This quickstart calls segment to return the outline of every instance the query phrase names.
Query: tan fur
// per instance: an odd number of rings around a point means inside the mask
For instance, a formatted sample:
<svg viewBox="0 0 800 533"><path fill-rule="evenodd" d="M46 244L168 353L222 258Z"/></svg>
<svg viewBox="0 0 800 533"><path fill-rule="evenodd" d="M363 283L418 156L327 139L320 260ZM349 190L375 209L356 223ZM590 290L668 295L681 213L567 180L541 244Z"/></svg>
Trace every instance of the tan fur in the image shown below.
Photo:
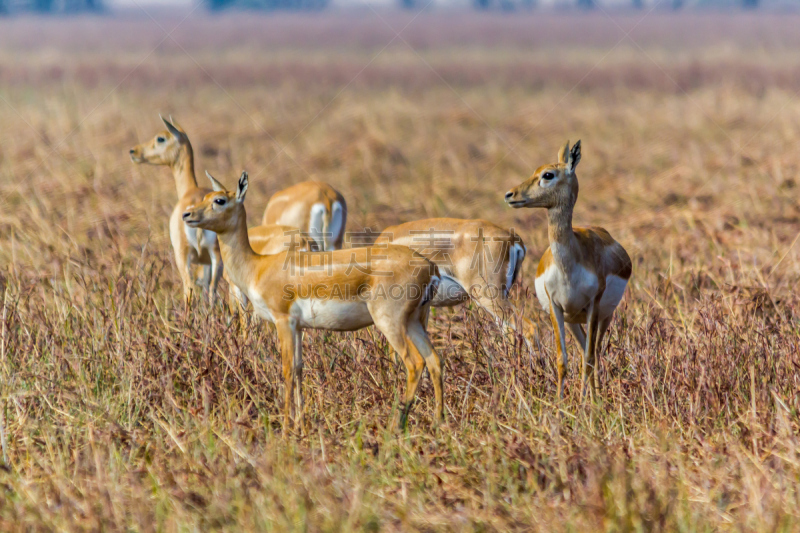
<svg viewBox="0 0 800 533"><path fill-rule="evenodd" d="M252 247L255 252L260 255L273 255L284 251L291 250L314 251L316 246L313 240L302 235L299 228L285 225L272 224L248 227L248 236Z"/></svg>
<svg viewBox="0 0 800 533"><path fill-rule="evenodd" d="M559 354L558 375L559 398L563 396L563 386L567 354L563 340L565 322L571 325L571 330L584 351L582 379L585 393L587 380L591 381L592 391L596 393L598 382L595 366L596 345L600 346L632 271L631 261L626 251L605 229L597 227L573 228L572 223L573 208L577 200L579 188L575 168L581 158L580 141L571 150L568 142L559 152L558 163L542 166L527 180L506 194L505 199L513 207L539 207L547 209L550 247L544 253L538 265L536 278L537 296L543 304L547 303L555 332ZM583 332L580 324L586 324L587 332Z"/></svg>
<svg viewBox="0 0 800 533"><path fill-rule="evenodd" d="M317 249L315 241L302 235L298 228L282 225L273 224L256 226L248 228L248 235L251 246L256 254L263 255L272 255L287 251L313 251ZM226 270L222 276L228 284L229 290L229 304L232 310L239 306L243 309L247 306L247 298L229 278Z"/></svg>
<svg viewBox="0 0 800 533"><path fill-rule="evenodd" d="M530 320L521 315L509 301L507 295L511 288L506 282L513 245L518 244L524 249L524 243L517 235L488 221L477 219L434 218L414 221L386 228L375 243L389 242L409 247L427 258L438 266L442 275L452 277L484 309L492 315L505 330L511 329L510 324L515 323L517 329L525 340L529 348L533 347L534 327ZM440 285L439 297L443 289ZM456 305L461 302L449 302Z"/></svg>
<svg viewBox="0 0 800 533"><path fill-rule="evenodd" d="M280 339L285 385L285 422L287 429L292 418L302 427L302 331L306 328L342 331L355 330L374 324L387 338L406 366L407 382L400 419L401 426L405 424L423 369L427 367L432 378L436 400L436 421L444 418L441 364L424 327L424 318L439 278L436 266L407 248L399 246L359 248L329 252L285 251L275 255L258 255L253 251L248 236L243 201L247 186L247 174L243 172L237 192L229 192L211 177L215 192L208 194L202 202L186 211L183 218L189 225L215 231L219 237L220 247L229 277L251 301L257 315L275 324ZM406 292L400 297L391 297L393 287L415 287L418 292L413 295Z"/></svg>
<svg viewBox="0 0 800 533"><path fill-rule="evenodd" d="M139 164L144 163L167 166L171 169L177 187L178 199L169 220L170 238L176 262L183 284L184 298L187 305L191 302L195 284L195 266L203 265L205 284L210 302L214 302L218 283L223 271L222 259L216 238L210 238L200 230L194 229L198 248L191 246L187 237L187 230L181 218L183 213L188 207L201 202L210 189L198 187L194 171L193 150L188 137L180 127L162 118L168 129L156 135L151 141L137 145L129 151L132 162Z"/></svg>
<svg viewBox="0 0 800 533"><path fill-rule="evenodd" d="M340 231L335 235L330 235L322 242L318 242L319 248L323 250L337 250L342 248L345 230L347 214L347 208L346 203L342 195L327 183L315 181L305 181L277 192L270 199L265 210L262 221L263 225L279 224L297 227L305 234L309 234L312 207L316 204L321 204L325 206L326 214L324 221L324 229L327 233L330 227L334 201L340 203L342 210L342 221Z"/></svg>

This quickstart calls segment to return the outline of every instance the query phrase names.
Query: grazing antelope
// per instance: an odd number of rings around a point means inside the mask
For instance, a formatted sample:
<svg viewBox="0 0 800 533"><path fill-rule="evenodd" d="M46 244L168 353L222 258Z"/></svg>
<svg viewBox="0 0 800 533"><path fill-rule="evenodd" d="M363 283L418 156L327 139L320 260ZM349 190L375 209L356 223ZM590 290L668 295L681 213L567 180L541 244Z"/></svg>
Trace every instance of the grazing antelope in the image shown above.
<svg viewBox="0 0 800 533"><path fill-rule="evenodd" d="M347 207L343 196L326 182L306 181L277 192L270 199L265 210L262 223L265 225L280 224L299 228L303 234L308 235L315 240L320 250L328 251L341 249L344 237L347 214Z"/></svg>
<svg viewBox="0 0 800 533"><path fill-rule="evenodd" d="M339 331L353 331L375 324L403 360L407 371L407 384L399 424L405 425L423 369L427 367L433 382L436 402L435 419L440 422L444 418L441 363L424 327L424 319L439 282L438 270L435 265L406 247L396 246L356 248L331 252L285 251L275 255L256 255L248 238L244 202L249 176L243 171L236 192L229 192L209 174L214 190L200 203L186 210L182 218L188 226L216 232L229 277L250 300L258 316L275 324L279 337L285 386L284 422L287 429L292 418L301 428L303 423L302 372L302 334L306 328Z"/></svg>
<svg viewBox="0 0 800 533"><path fill-rule="evenodd" d="M181 127L161 117L168 130L159 133L149 142L140 144L130 149L129 153L132 161L138 164L144 163L167 166L171 169L177 187L178 199L169 220L170 238L179 272L183 283L184 297L187 306L191 301L195 284L194 275L196 265L204 265L204 283L211 303L215 301L216 290L223 268L220 250L214 232L187 227L182 220L182 215L186 208L199 202L212 190L198 187L194 171L193 149L188 137Z"/></svg>
<svg viewBox="0 0 800 533"><path fill-rule="evenodd" d="M549 246L539 262L535 282L536 294L542 306L549 312L560 357L557 361L559 398L563 398L563 387L567 357L564 323L568 323L571 331L583 350L582 387L585 394L587 379L591 380L593 396L599 384L595 368L596 345L601 346L615 310L622 298L632 271L631 261L626 251L601 227L573 228L572 217L579 190L575 169L581 158L580 140L570 150L569 141L558 153L558 162L538 168L530 178L505 194L505 201L514 208L547 208Z"/></svg>
<svg viewBox="0 0 800 533"><path fill-rule="evenodd" d="M442 281L432 303L432 307L448 307L458 305L472 298L485 310L490 313L503 328L508 331L512 320L517 319L517 329L522 335L530 350L533 341L534 327L530 320L520 315L508 299L509 292L519 273L526 254L526 247L517 235L490 222L478 219L470 220L447 218L436 218L415 221L389 227L383 231L376 242L388 242L406 246L423 255L438 266Z"/></svg>

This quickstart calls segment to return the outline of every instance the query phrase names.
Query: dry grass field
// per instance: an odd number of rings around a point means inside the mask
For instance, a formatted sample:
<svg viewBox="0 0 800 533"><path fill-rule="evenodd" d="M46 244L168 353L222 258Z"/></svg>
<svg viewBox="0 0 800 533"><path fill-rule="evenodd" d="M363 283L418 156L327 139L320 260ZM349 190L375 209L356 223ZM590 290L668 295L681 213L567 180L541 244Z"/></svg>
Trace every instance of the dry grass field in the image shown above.
<svg viewBox="0 0 800 533"><path fill-rule="evenodd" d="M169 13L100 19L0 19L0 441L0 530L285 531L800 531L800 244L800 61L800 14L638 13L397 14L364 8L351 13L210 17ZM225 306L184 311L166 223L177 194L168 169L131 164L127 149L161 130L158 113L173 114L193 139L199 175L206 168L231 185L242 169L250 171L249 219L257 224L272 192L308 178L327 180L344 193L350 207L349 231L433 216L482 217L516 229L530 249L514 298L540 330L534 351L505 336L475 307L435 312L429 329L445 364L446 427L432 426L432 383L424 376L406 434L386 429L404 375L379 332L307 333L305 343L306 433L282 438L280 365L274 330L262 322L243 332ZM603 225L626 247L634 261L633 279L615 318L600 373L604 388L597 403L580 401L578 354L573 341L565 400L556 407L554 343L548 319L535 301L532 279L547 240L544 212L508 209L502 195L556 155L559 145L581 138L583 145L576 223Z"/></svg>

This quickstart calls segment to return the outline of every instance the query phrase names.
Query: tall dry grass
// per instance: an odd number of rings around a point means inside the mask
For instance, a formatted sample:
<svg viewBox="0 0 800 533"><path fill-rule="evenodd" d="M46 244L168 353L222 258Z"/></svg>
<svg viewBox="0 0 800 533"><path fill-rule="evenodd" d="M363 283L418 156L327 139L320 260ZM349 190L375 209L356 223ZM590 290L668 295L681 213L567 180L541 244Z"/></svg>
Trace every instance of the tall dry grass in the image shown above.
<svg viewBox="0 0 800 533"><path fill-rule="evenodd" d="M190 18L150 56L163 33L151 20L0 21L0 299L0 408L4 457L0 471L0 529L287 530L795 531L800 525L798 285L799 273L797 178L800 125L794 16L647 16L628 42L605 15L458 16L422 15L403 32L417 53L398 40L378 54L394 35L374 14L343 16ZM126 149L157 132L157 112L172 113L194 140L198 170L210 168L230 183L243 167L252 175L246 208L255 224L271 192L305 178L327 179L348 198L350 230L430 216L482 217L515 228L530 248L516 302L539 325L540 342L530 354L475 308L435 312L430 331L444 360L448 427L432 428L432 385L424 378L407 435L385 430L404 377L383 337L372 329L346 334L310 332L305 340L308 434L283 440L279 422L281 381L275 334L263 323L243 332L226 309L201 307L184 313L165 223L176 194L167 170L130 164ZM566 401L556 408L552 333L532 294L536 259L547 245L543 213L506 209L501 195L554 155L566 138L583 141L577 223L604 225L634 257L634 277L615 320L602 364L603 399L595 405L580 402L577 352L573 345ZM626 32L639 19L615 14L614 19ZM399 31L411 17L383 14ZM158 19L168 32L180 20Z"/></svg>

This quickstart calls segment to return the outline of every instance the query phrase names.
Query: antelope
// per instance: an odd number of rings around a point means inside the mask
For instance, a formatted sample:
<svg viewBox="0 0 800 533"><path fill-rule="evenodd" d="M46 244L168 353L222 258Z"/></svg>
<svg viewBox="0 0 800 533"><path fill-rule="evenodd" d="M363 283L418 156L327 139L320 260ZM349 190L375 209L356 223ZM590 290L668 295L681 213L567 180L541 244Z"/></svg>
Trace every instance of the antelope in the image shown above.
<svg viewBox="0 0 800 533"><path fill-rule="evenodd" d="M327 183L314 181L306 181L277 192L269 200L262 219L264 225L279 224L297 227L304 234L313 238L320 250L328 251L342 249L347 215L346 203L342 195Z"/></svg>
<svg viewBox="0 0 800 533"><path fill-rule="evenodd" d="M304 329L319 329L335 331L354 331L374 324L386 337L403 362L407 372L407 382L400 415L400 426L405 427L422 371L427 367L434 386L436 422L444 421L442 365L425 329L425 318L439 282L438 268L425 258L405 247L395 246L358 248L329 252L284 251L275 255L259 255L254 252L248 237L244 201L248 186L248 173L242 172L236 192L227 191L223 185L209 174L213 190L199 203L183 212L183 220L188 226L216 232L231 281L252 301L255 315L275 324L279 339L285 388L284 426L288 431L290 420L303 427L302 364L302 338Z"/></svg>
<svg viewBox="0 0 800 533"><path fill-rule="evenodd" d="M182 279L185 304L190 305L195 284L194 277L195 265L203 265L204 275L203 284L208 291L209 300L213 305L215 298L217 285L222 274L223 266L216 235L210 231L189 228L182 222L182 213L190 206L200 202L212 190L198 187L194 171L193 149L188 137L181 127L162 117L161 118L168 129L157 134L151 141L137 145L129 150L131 160L138 164L144 163L167 166L171 169L176 185L179 199L173 210L169 220L170 238L178 270Z"/></svg>
<svg viewBox="0 0 800 533"><path fill-rule="evenodd" d="M505 200L512 208L547 208L549 246L539 262L535 280L536 295L544 309L549 312L557 346L558 396L563 399L563 392L567 355L564 323L568 324L573 335L583 350L582 387L585 396L587 379L591 382L592 394L596 395L599 380L595 371L595 355L597 343L601 346L615 311L623 296L632 271L631 261L625 249L602 227L572 227L572 219L579 188L575 169L581 158L581 144L579 140L571 149L568 140L558 153L558 162L539 167L531 177L505 194Z"/></svg>
<svg viewBox="0 0 800 533"><path fill-rule="evenodd" d="M534 329L532 322L519 314L508 299L509 292L519 273L526 254L526 247L517 235L490 222L478 219L471 220L448 218L435 218L409 222L384 229L376 242L389 242L409 247L427 258L438 266L442 281L432 303L432 307L452 307L472 299L493 317L501 327L508 332L513 329L510 324L512 319L517 318L517 329L525 340L528 349L532 348Z"/></svg>

